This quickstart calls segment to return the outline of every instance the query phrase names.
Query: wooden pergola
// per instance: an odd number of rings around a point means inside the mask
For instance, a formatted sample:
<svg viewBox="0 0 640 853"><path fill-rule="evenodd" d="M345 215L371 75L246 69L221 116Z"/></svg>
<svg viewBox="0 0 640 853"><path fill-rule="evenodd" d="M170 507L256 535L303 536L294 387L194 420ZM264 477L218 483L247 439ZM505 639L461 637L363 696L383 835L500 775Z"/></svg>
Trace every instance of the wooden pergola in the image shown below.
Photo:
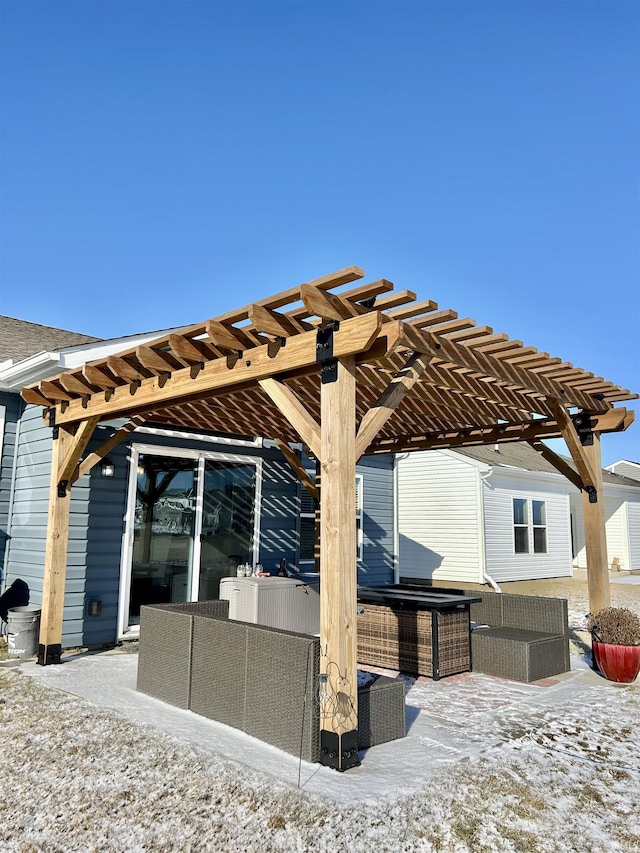
<svg viewBox="0 0 640 853"><path fill-rule="evenodd" d="M54 438L39 655L41 665L60 661L71 486L140 424L272 438L315 498L320 496L290 445L301 441L320 464L321 670L326 681L321 716L322 738L341 763L357 739L355 464L362 455L526 440L583 492L590 606L593 612L610 604L600 452L600 434L627 429L634 414L614 404L638 397L621 387L464 317L431 301L418 301L412 291L396 291L387 279L353 286L365 274L358 267L350 267L251 304L23 389L25 402L42 405ZM93 431L100 422L125 417L129 421L93 453L84 456ZM552 451L541 440L564 437L576 470Z"/></svg>

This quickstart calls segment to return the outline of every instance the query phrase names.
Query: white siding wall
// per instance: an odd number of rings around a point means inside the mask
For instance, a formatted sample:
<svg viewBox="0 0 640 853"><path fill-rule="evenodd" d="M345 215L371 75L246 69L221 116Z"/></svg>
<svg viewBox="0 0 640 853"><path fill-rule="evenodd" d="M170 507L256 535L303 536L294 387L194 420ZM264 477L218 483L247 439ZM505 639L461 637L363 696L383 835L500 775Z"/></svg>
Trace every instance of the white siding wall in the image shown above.
<svg viewBox="0 0 640 853"><path fill-rule="evenodd" d="M605 514L608 566L612 566L614 558L619 558L621 570L627 571L640 568L640 489L618 486L605 483ZM573 518L575 557L574 566L581 568L587 568L586 553L584 539L584 522L581 494L576 492L571 495L571 510Z"/></svg>
<svg viewBox="0 0 640 853"><path fill-rule="evenodd" d="M630 560L629 569L634 570L640 570L640 500L627 502L627 521L628 531Z"/></svg>
<svg viewBox="0 0 640 853"><path fill-rule="evenodd" d="M605 494L605 511L608 565L611 569L615 557L619 560L620 569L629 570L629 552L626 527L627 527L626 508L624 499L620 495L613 496Z"/></svg>
<svg viewBox="0 0 640 853"><path fill-rule="evenodd" d="M479 473L475 465L443 451L423 451L409 454L398 459L398 519L399 541L399 573L401 577L460 581L473 583L482 581L483 554L480 527L478 487Z"/></svg>
<svg viewBox="0 0 640 853"><path fill-rule="evenodd" d="M539 474L518 469L494 469L490 477L483 484L487 573L498 582L543 578L570 576L572 572L569 489L560 476ZM545 501L547 518L547 554L516 554L514 544L513 497Z"/></svg>

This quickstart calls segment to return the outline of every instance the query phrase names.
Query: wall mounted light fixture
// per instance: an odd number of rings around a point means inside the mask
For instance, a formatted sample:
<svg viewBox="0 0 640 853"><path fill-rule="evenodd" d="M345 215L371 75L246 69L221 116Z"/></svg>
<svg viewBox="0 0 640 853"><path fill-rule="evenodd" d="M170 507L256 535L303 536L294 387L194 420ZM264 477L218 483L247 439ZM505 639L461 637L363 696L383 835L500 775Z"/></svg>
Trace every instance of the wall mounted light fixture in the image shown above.
<svg viewBox="0 0 640 853"><path fill-rule="evenodd" d="M106 477L113 477L115 473L115 466L112 460L108 456L103 458L100 464L101 476Z"/></svg>

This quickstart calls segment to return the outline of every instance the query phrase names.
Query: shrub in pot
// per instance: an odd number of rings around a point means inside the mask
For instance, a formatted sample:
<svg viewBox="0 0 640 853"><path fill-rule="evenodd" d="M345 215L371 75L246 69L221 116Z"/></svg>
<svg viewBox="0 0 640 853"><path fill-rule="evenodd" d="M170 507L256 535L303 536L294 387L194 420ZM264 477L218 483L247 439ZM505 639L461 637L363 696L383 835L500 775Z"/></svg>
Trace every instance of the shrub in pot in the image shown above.
<svg viewBox="0 0 640 853"><path fill-rule="evenodd" d="M640 670L640 618L627 608L616 608L608 607L588 616L587 625L592 637L593 656L598 667L606 678L617 683L632 683Z"/></svg>

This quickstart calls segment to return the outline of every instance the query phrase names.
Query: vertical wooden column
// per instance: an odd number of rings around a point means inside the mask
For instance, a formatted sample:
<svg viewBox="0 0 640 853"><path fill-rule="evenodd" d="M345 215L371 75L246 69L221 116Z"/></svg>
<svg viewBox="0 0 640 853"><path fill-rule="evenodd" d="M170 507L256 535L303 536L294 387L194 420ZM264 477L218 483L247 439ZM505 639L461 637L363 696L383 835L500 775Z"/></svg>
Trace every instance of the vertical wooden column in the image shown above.
<svg viewBox="0 0 640 853"><path fill-rule="evenodd" d="M321 536L321 478L322 478L320 461L316 458L316 471L315 484L317 492L317 497L314 516L314 569L319 575L322 569L321 564L320 546Z"/></svg>
<svg viewBox="0 0 640 853"><path fill-rule="evenodd" d="M610 605L610 593L606 535L605 510L602 476L602 467L600 433L593 433L593 443L583 448L592 469L597 499L595 503L590 502L588 493L585 489L582 494L586 556L587 562L589 604L592 614Z"/></svg>
<svg viewBox="0 0 640 853"><path fill-rule="evenodd" d="M60 427L52 443L53 449L50 484L47 535L45 555L41 619L38 658L38 664L43 665L60 663L68 543L69 521L71 494L70 482L63 489L59 487L64 465L75 444L75 435Z"/></svg>
<svg viewBox="0 0 640 853"><path fill-rule="evenodd" d="M321 762L342 771L358 764L357 655L357 630L356 621L357 599L355 460L355 409L356 397L355 358L348 357L337 360L337 380L321 383L321 531L320 540L321 562L320 603L321 680L320 697Z"/></svg>

